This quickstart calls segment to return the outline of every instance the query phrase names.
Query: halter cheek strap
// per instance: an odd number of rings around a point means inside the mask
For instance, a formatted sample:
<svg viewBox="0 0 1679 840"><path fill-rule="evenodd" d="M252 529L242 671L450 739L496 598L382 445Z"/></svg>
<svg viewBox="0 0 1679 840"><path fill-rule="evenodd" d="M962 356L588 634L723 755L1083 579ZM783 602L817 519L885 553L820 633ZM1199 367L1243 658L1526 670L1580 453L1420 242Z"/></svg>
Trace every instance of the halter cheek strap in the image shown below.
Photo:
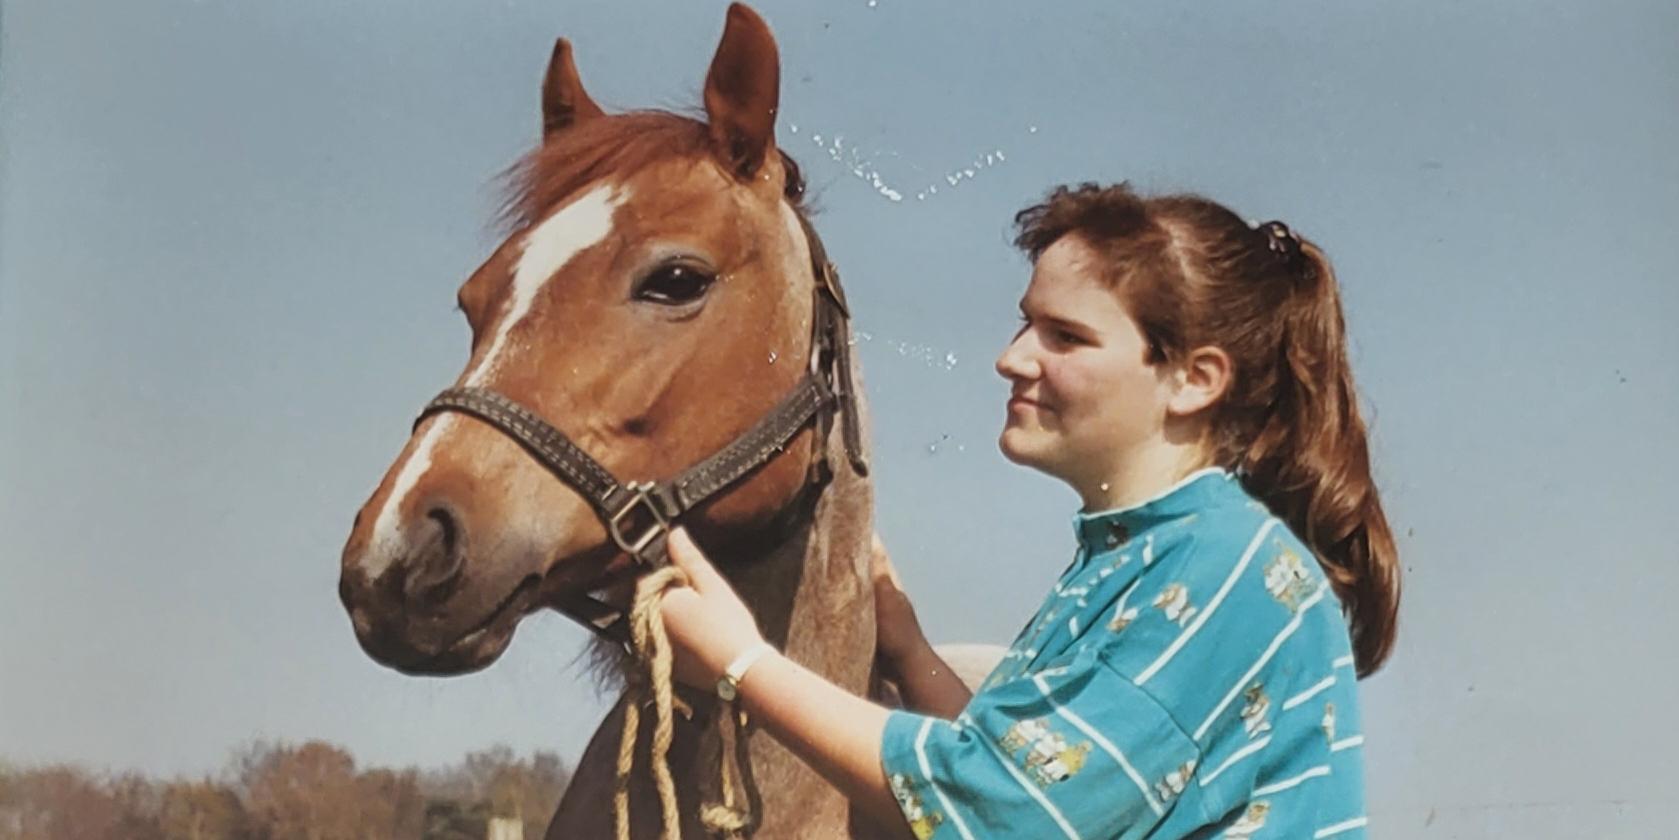
<svg viewBox="0 0 1679 840"><path fill-rule="evenodd" d="M667 565L666 539L672 527L693 509L773 460L806 425L816 420L820 439L825 439L837 412L850 467L860 476L867 474L851 368L847 307L837 272L813 228L799 215L810 249L816 282L814 291L810 367L790 394L754 426L702 462L665 481L622 481L530 408L488 388L461 387L445 389L422 409L414 425L437 413L454 411L477 417L515 440L555 475L578 492L594 509L616 545L647 571ZM581 593L566 599L560 610L596 633L622 645L630 641L625 612L591 595ZM819 439L817 453L827 451Z"/></svg>

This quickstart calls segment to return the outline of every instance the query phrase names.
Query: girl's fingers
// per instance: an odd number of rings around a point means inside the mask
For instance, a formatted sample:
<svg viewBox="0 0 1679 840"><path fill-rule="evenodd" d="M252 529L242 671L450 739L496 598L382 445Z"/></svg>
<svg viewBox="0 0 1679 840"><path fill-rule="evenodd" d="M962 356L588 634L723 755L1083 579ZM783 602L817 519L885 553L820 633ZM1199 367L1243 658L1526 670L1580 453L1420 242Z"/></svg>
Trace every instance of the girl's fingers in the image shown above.
<svg viewBox="0 0 1679 840"><path fill-rule="evenodd" d="M685 528L677 527L671 531L667 539L667 548L672 564L682 570L695 590L702 593L715 590L718 586L726 584L699 547L694 543Z"/></svg>

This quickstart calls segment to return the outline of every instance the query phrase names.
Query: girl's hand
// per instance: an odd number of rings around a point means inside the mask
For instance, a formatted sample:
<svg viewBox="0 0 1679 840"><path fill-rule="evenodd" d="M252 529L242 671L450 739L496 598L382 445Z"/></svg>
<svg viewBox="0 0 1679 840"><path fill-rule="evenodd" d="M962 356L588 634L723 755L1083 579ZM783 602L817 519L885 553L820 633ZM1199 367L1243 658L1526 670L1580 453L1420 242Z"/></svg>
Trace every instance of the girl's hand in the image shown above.
<svg viewBox="0 0 1679 840"><path fill-rule="evenodd" d="M912 603L904 592L884 546L877 533L873 538L871 549L871 572L876 604L877 632L877 655L891 675L897 675L900 664L929 646L920 626Z"/></svg>
<svg viewBox="0 0 1679 840"><path fill-rule="evenodd" d="M688 576L687 586L669 588L662 597L661 614L674 651L673 673L679 681L694 687L710 691L728 666L737 656L762 642L763 638L752 614L683 528L671 531L667 544L670 561Z"/></svg>

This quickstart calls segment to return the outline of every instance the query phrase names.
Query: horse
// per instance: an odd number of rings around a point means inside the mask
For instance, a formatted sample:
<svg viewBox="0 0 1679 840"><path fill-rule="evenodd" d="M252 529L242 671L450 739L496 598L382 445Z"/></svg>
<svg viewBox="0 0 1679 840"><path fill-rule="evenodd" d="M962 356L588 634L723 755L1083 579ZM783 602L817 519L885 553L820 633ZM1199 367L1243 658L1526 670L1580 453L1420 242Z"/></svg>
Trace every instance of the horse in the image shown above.
<svg viewBox="0 0 1679 840"><path fill-rule="evenodd" d="M459 288L458 305L472 331L468 361L454 384L424 408L407 441L355 518L341 557L340 595L361 648L376 661L405 673L449 676L487 667L506 649L521 618L543 608L561 610L604 636L592 648L601 680L634 680L618 634L637 576L660 561L663 533L679 522L704 546L754 612L767 639L789 656L851 692L878 697L874 607L868 567L873 515L865 415L845 298L807 215L801 171L773 139L781 72L774 37L755 11L732 4L703 88L704 119L655 110L608 114L586 93L566 38L557 39L541 89L541 142L508 172L511 191L504 212L511 233ZM845 798L771 738L748 727L725 740L710 696L681 692L695 714L678 722L669 755L686 836L705 836L695 816L702 799L718 799L718 763L729 750L739 758L758 838L880 836L853 819ZM610 836L613 744L626 708L621 697L590 741L550 826L548 838ZM631 808L631 837L660 836L658 808ZM653 802L652 776L641 764L630 779L632 801Z"/></svg>

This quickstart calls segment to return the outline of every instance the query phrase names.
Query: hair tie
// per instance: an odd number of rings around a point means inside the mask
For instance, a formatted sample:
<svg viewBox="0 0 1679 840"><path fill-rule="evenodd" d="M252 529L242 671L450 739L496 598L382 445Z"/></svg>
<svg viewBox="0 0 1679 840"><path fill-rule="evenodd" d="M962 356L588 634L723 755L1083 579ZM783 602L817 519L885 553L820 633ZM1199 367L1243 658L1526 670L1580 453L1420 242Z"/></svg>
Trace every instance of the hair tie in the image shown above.
<svg viewBox="0 0 1679 840"><path fill-rule="evenodd" d="M1301 242L1297 236L1284 222L1273 220L1261 224L1258 229L1265 234L1269 249L1283 257L1291 260L1299 254Z"/></svg>
<svg viewBox="0 0 1679 840"><path fill-rule="evenodd" d="M1257 230L1265 236L1268 248L1282 260L1284 264L1298 276L1306 280L1312 280L1315 275L1314 265L1305 258L1301 240L1284 222L1274 220L1260 224Z"/></svg>

